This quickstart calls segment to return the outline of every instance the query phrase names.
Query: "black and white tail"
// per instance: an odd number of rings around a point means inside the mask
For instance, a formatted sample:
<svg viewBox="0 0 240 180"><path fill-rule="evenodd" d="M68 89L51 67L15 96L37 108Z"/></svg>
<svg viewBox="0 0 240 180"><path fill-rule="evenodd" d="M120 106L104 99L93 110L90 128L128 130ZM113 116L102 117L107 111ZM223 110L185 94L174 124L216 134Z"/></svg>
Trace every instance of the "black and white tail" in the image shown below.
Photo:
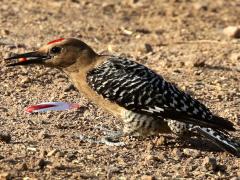
<svg viewBox="0 0 240 180"><path fill-rule="evenodd" d="M240 157L240 142L237 142L233 140L227 135L222 132L218 131L220 130L215 130L211 128L202 127L198 126L192 126L190 129L190 131L194 131L195 133L197 130L197 133L210 140L220 148L238 157Z"/></svg>

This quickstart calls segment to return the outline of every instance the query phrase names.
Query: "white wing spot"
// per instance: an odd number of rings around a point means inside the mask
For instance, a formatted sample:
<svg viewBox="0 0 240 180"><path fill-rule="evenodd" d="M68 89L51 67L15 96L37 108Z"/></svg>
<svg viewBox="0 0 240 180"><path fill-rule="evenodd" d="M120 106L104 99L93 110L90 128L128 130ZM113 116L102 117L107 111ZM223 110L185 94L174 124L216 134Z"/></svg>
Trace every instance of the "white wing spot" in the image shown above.
<svg viewBox="0 0 240 180"><path fill-rule="evenodd" d="M180 108L184 111L187 111L188 107L185 103L183 107Z"/></svg>
<svg viewBox="0 0 240 180"><path fill-rule="evenodd" d="M196 108L194 108L193 114L198 114L199 110Z"/></svg>

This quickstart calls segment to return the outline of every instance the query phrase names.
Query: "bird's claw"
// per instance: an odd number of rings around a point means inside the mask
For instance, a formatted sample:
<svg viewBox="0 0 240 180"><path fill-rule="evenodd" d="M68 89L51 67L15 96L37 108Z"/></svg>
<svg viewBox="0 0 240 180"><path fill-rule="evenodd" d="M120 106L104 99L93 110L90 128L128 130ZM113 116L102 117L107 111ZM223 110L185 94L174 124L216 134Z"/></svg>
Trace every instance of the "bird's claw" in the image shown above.
<svg viewBox="0 0 240 180"><path fill-rule="evenodd" d="M93 128L96 129L97 129L102 131L104 135L106 135L112 137L117 137L121 135L123 133L119 131L113 131L106 128L102 126L98 126L98 125Z"/></svg>
<svg viewBox="0 0 240 180"><path fill-rule="evenodd" d="M81 141L86 142L93 144L104 144L110 146L125 146L125 143L123 142L119 142L113 141L111 137L104 137L99 140L97 140L91 137L80 135L78 136L77 137L78 138L79 138ZM75 137L76 139L76 135Z"/></svg>
<svg viewBox="0 0 240 180"><path fill-rule="evenodd" d="M110 146L125 146L125 143L124 142L120 142L112 141L111 137L103 137L101 140L102 143L107 145Z"/></svg>

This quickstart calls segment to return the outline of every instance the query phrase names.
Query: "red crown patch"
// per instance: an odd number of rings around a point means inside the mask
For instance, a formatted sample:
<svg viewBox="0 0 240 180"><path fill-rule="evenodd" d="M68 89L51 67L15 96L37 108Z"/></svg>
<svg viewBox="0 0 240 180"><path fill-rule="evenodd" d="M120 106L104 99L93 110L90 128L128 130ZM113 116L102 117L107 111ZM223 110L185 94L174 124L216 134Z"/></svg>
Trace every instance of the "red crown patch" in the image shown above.
<svg viewBox="0 0 240 180"><path fill-rule="evenodd" d="M58 39L51 41L46 44L49 44L47 45L52 44L63 41L64 39L65 38L62 38Z"/></svg>

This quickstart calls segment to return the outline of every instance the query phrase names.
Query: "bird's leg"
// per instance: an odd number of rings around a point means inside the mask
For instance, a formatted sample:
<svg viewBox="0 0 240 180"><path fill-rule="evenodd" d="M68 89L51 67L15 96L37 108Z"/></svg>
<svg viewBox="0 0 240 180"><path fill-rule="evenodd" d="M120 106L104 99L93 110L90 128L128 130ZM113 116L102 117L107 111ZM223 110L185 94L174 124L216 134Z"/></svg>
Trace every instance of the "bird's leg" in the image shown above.
<svg viewBox="0 0 240 180"><path fill-rule="evenodd" d="M177 135L177 141L183 146L188 146L186 147L198 146L198 144L203 137L198 133L197 132L197 127L193 126L193 125L180 122L173 120L168 120L168 125L172 132L176 135ZM197 140L196 138L197 136Z"/></svg>
<svg viewBox="0 0 240 180"><path fill-rule="evenodd" d="M123 146L126 144L124 142L116 141L116 137L117 139L121 137L121 135L117 137L115 136L104 136L101 140L101 142L107 145L112 146Z"/></svg>
<svg viewBox="0 0 240 180"><path fill-rule="evenodd" d="M126 144L123 142L114 142L112 139L112 137L108 137L106 136L100 139L101 140L96 140L95 138L87 136L81 135L76 136L78 137L74 136L74 138L79 138L81 141L86 142L93 144L105 144L109 146L123 146Z"/></svg>
<svg viewBox="0 0 240 180"><path fill-rule="evenodd" d="M177 140L179 143L180 141L182 145L188 146L191 140L193 140L190 138L194 136L193 132L190 128L188 124L180 122L173 120L168 120L167 122L170 129L176 136L177 134Z"/></svg>
<svg viewBox="0 0 240 180"><path fill-rule="evenodd" d="M111 145L115 146L114 145L120 146L124 145L124 143L119 141L118 142L119 138L120 138L124 136L125 136L125 135L123 131L113 131L108 129L101 126L95 126L95 128L103 131L103 133L107 136L105 136L100 140L106 144L111 146Z"/></svg>

